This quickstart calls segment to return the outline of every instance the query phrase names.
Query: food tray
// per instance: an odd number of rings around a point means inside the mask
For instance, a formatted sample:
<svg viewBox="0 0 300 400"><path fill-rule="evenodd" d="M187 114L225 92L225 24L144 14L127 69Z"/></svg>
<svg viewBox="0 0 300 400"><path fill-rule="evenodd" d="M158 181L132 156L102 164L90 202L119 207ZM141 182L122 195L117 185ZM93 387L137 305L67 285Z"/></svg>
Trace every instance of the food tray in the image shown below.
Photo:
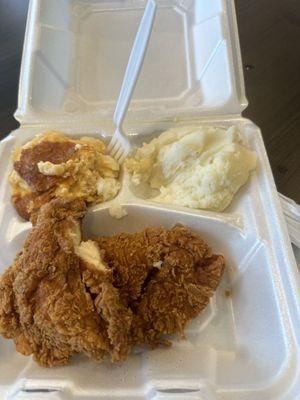
<svg viewBox="0 0 300 400"><path fill-rule="evenodd" d="M150 45L125 124L125 130L130 133L133 144L138 145L168 128L193 123L222 126L236 125L240 128L248 146L258 154L258 166L248 182L238 193L230 207L220 213L159 204L147 199L147 194L132 189L126 172L122 173L122 188L116 199L90 208L83 225L84 232L90 236L126 231L131 232L150 226L170 227L177 223L184 224L201 233L215 251L224 254L227 261L225 274L221 284L206 310L190 324L186 332L186 340L174 342L170 348L134 353L125 364L95 363L83 357L75 357L69 366L47 369L39 366L29 358L16 353L10 341L0 339L0 397L8 399L44 399L217 400L288 400L297 398L300 391L299 348L299 278L280 204L259 128L240 116L246 105L233 1L209 0L158 0L158 8ZM31 226L17 215L11 204L7 178L12 166L9 157L12 150L47 129L57 129L75 136L90 135L107 138L113 133L112 114L134 35L145 4L144 0L102 1L32 0L30 4L20 82L19 104L16 116L22 125L0 144L0 166L3 178L0 184L0 232L2 240L0 259L1 272L11 263ZM119 221L111 217L107 211L113 202L120 202L126 209L129 215Z"/></svg>

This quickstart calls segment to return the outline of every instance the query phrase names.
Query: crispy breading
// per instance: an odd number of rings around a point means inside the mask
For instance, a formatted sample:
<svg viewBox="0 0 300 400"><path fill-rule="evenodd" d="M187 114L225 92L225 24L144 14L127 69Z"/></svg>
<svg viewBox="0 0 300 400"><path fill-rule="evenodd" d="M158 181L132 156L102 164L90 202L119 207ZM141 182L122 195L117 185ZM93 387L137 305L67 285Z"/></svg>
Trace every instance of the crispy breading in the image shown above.
<svg viewBox="0 0 300 400"><path fill-rule="evenodd" d="M107 323L107 332L113 349L111 353L112 359L114 361L125 360L127 357L131 349L130 333L132 320L132 313L131 309L126 307L122 302L118 289L113 286L112 283L104 282L101 286L100 294L95 298L95 304L99 313Z"/></svg>
<svg viewBox="0 0 300 400"><path fill-rule="evenodd" d="M153 262L156 257L147 257L146 253L147 249L148 241L146 232L142 232L137 234L131 235L124 233L110 237L100 237L96 239L101 249L104 250L104 261L114 270L114 286L118 288L120 291L122 299L127 303L130 301L135 300L140 296L142 287L149 272L153 267Z"/></svg>
<svg viewBox="0 0 300 400"><path fill-rule="evenodd" d="M160 344L169 344L164 335L177 333L184 338L184 330L188 321L194 318L207 306L210 297L212 297L220 281L223 272L224 264L224 260L222 256L214 256L210 258L206 258L204 264L197 264L192 254L185 249L171 251L165 258L164 265L151 280L148 284L145 291L140 300L134 307L134 320L132 326L132 332L133 342L141 344L146 343L153 347Z"/></svg>
<svg viewBox="0 0 300 400"><path fill-rule="evenodd" d="M224 266L224 260L222 256L213 256L209 247L200 237L189 229L184 227L175 227L170 230L162 228L148 228L144 232L130 235L122 234L107 238L98 238L99 247L106 251L104 258L114 271L114 285L119 288L123 298L128 302L134 314L131 332L131 339L133 343L147 343L152 346L164 343L163 335L178 333L182 335L187 322L198 315L206 306L217 287L222 275Z"/></svg>
<svg viewBox="0 0 300 400"><path fill-rule="evenodd" d="M73 251L73 244L66 234L62 224L66 218L77 218L83 216L85 209L85 202L77 201L67 204L60 200L56 200L44 206L37 219L36 224L26 239L22 252L18 255L13 265L0 281L0 332L6 336L14 339L18 351L27 355L31 352L40 364L48 366L66 364L74 353L81 352L98 361L102 359L104 352L109 350L110 346L104 327L104 323L95 309L91 296L86 291L80 275L80 261Z"/></svg>
<svg viewBox="0 0 300 400"><path fill-rule="evenodd" d="M100 237L94 240L81 241L80 220L86 212L85 202L81 200L71 201L56 199L45 205L32 217L33 227L14 263L0 278L0 332L3 336L14 340L17 351L25 355L32 355L41 365L50 366L66 364L74 353L83 353L98 362L107 354L114 361L125 360L135 344L145 344L153 347L163 344L170 344L165 335L178 334L182 337L187 323L205 308L220 282L224 267L224 257L213 254L208 246L196 233L185 227L163 228L149 228L137 234L121 234L110 237Z"/></svg>

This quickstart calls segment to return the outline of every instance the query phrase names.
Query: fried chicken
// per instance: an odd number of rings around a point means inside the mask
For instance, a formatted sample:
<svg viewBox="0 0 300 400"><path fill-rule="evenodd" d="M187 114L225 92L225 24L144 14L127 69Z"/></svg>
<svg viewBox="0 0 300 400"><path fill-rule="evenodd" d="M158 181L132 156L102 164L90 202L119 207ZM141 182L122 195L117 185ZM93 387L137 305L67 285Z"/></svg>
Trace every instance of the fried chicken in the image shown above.
<svg viewBox="0 0 300 400"><path fill-rule="evenodd" d="M80 261L74 252L72 240L67 233L68 225L78 223L76 219L83 216L85 209L85 204L81 201L75 201L71 203L56 200L43 207L37 219L36 224L26 239L22 252L18 255L12 267L5 273L0 282L0 331L5 337L14 339L18 351L24 355L33 354L35 359L42 365L48 366L66 364L74 353L82 352L95 360L101 360L106 351L110 349L109 341L105 333L104 322L97 313L91 296L87 293L81 278Z"/></svg>
<svg viewBox="0 0 300 400"><path fill-rule="evenodd" d="M3 336L14 340L17 351L25 355L33 354L35 360L45 366L67 364L73 354L83 353L95 361L101 361L106 354L114 361L125 360L134 345L139 344L155 347L161 344L169 344L166 335L177 334L183 337L185 325L203 310L219 284L224 267L224 258L213 254L207 244L188 228L176 227L169 230L162 228L149 228L140 233L132 234L123 234L83 241L81 237L80 219L85 215L85 201L56 199L45 205L31 218L34 226L13 264L0 279L0 332Z"/></svg>
<svg viewBox="0 0 300 400"><path fill-rule="evenodd" d="M118 289L114 287L112 283L105 282L101 286L101 290L98 296L96 297L95 302L96 307L99 313L107 323L107 333L112 346L111 357L113 361L118 361L126 359L131 349L131 344L130 335L132 320L132 312L129 308L125 307L120 297Z"/></svg>
<svg viewBox="0 0 300 400"><path fill-rule="evenodd" d="M189 320L196 317L206 306L214 293L220 281L224 267L224 257L212 255L210 248L200 237L189 229L184 227L175 227L170 230L162 228L149 228L141 233L131 234L122 234L110 237L101 237L97 239L100 248L105 250L104 259L114 271L114 285L119 288L123 300L133 310L133 320L131 330L131 339L133 344L148 344L152 347L167 342L163 339L164 335L178 333L183 335L184 329Z"/></svg>
<svg viewBox="0 0 300 400"><path fill-rule="evenodd" d="M140 344L146 343L153 347L162 344L171 344L164 336L177 333L184 339L184 330L188 321L194 318L207 306L210 297L212 297L220 281L224 265L224 261L222 256L208 257L198 264L195 264L194 255L189 253L186 249L181 249L170 252L165 258L162 269L149 282L139 302L133 307L134 313L134 320L132 326L132 334L133 342Z"/></svg>
<svg viewBox="0 0 300 400"><path fill-rule="evenodd" d="M113 361L118 361L126 359L131 349L130 332L132 320L132 312L130 308L126 307L123 300L120 296L119 290L112 285L113 275L113 270L108 267L102 259L104 253L94 241L89 240L85 242L77 243L75 250L76 254L80 257L81 261L82 279L87 289L93 296L96 309L99 314L105 322L105 327L111 346L110 354Z"/></svg>

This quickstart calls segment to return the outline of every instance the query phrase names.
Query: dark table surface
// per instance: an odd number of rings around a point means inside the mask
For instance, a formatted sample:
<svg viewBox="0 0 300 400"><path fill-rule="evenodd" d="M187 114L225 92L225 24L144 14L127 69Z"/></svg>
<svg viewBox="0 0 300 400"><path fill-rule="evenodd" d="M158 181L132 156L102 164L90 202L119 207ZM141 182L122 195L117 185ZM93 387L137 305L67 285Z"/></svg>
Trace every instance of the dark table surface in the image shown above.
<svg viewBox="0 0 300 400"><path fill-rule="evenodd" d="M236 4L247 96L250 105L243 114L253 121L261 128L277 187L280 192L294 199L300 204L300 0L236 0ZM0 0L0 139L18 126L13 117L17 102L18 78L21 59L28 0Z"/></svg>

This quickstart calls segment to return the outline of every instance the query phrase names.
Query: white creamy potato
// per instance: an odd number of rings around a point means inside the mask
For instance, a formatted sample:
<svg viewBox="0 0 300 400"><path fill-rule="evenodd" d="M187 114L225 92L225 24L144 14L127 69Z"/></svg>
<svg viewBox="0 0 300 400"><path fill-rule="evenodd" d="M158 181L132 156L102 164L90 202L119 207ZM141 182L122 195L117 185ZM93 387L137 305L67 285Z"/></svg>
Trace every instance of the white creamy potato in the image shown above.
<svg viewBox="0 0 300 400"><path fill-rule="evenodd" d="M248 180L250 172L256 167L256 154L246 148L241 134L237 128L233 126L227 129L216 127L189 126L172 129L165 132L147 144L138 149L133 157L128 158L126 166L131 174L132 184L137 185L143 182L148 182L152 188L161 191L153 200L192 208L222 211L230 204L234 195L239 189Z"/></svg>

